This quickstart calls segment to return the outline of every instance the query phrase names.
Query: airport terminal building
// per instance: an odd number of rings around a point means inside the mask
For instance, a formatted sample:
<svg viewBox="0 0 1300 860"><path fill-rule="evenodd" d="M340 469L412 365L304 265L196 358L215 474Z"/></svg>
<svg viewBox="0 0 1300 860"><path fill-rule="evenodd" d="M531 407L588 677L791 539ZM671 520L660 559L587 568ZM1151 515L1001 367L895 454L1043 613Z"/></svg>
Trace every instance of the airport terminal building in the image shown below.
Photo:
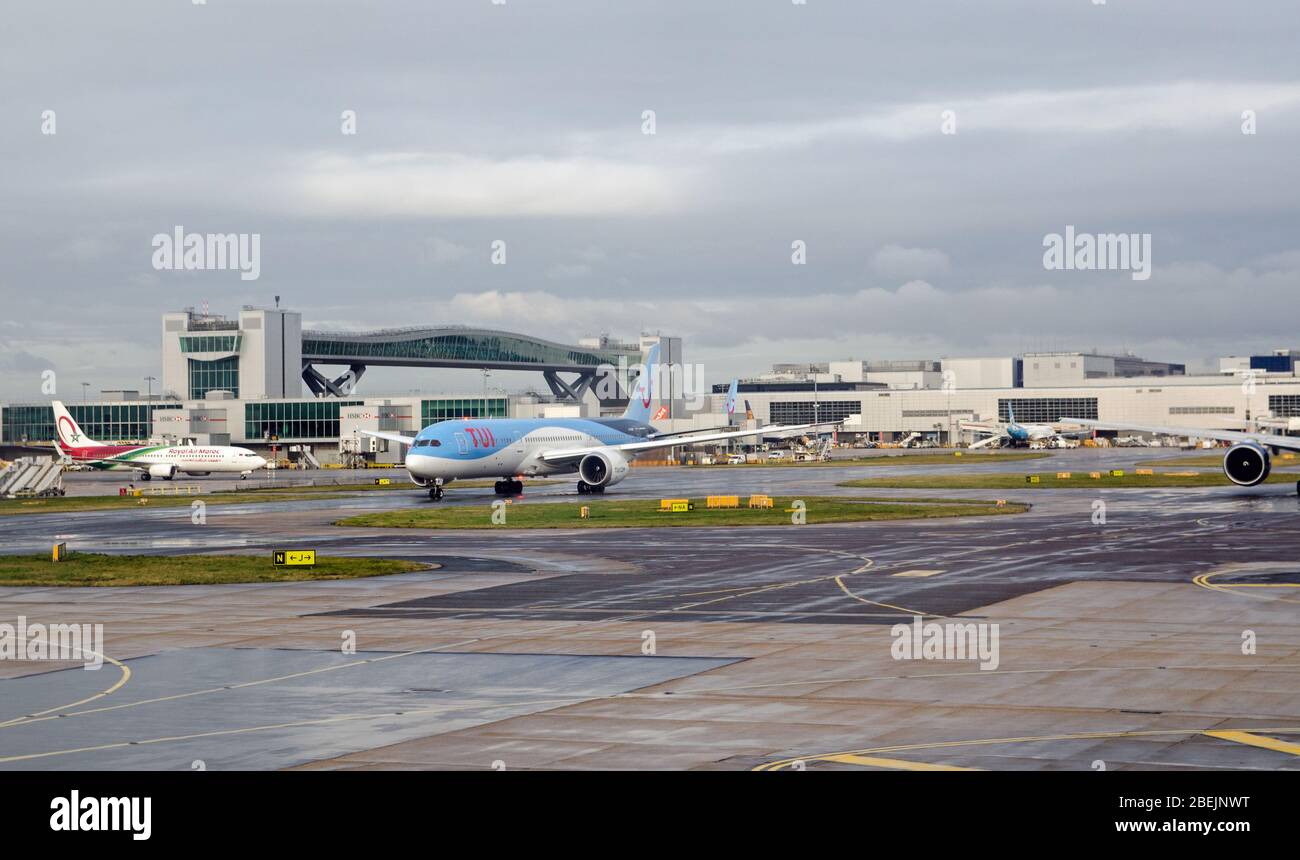
<svg viewBox="0 0 1300 860"><path fill-rule="evenodd" d="M188 309L162 315L162 390L143 394L137 389L105 391L94 401L64 397L65 405L87 434L100 441L132 443L157 442L247 446L285 458L313 462L400 461L398 448L358 433L363 429L413 434L427 424L450 418L576 416L621 413L644 349L657 342L664 361L681 365L681 338L645 334L635 343L621 343L603 335L570 345L515 333L458 326L394 328L367 332L304 331L299 311L245 307L233 318ZM537 372L540 393L512 394L490 387L453 395L359 396L354 390L370 366L391 366ZM48 446L54 438L53 410L48 402L0 404L0 446L14 456L24 446ZM669 416L686 414L683 391L671 389L662 401Z"/></svg>
<svg viewBox="0 0 1300 860"><path fill-rule="evenodd" d="M1214 375L1188 376L1183 365L1147 361L1130 355L1110 356L1076 351L989 358L954 358L917 362L834 362L806 365L774 365L772 372L742 382L738 389L758 420L791 423L819 420L845 420L844 432L888 440L915 432L941 440L962 440L961 421L1055 422L1066 416L1104 421L1222 429L1248 429L1258 422L1277 430L1300 430L1300 382L1293 363L1284 369L1271 355L1239 360ZM725 393L725 383L712 387L715 394Z"/></svg>
<svg viewBox="0 0 1300 860"><path fill-rule="evenodd" d="M232 319L188 310L162 315L162 390L145 394L133 389L105 391L95 401L64 401L88 435L105 442L183 442L242 445L306 464L399 462L400 447L360 434L361 429L413 434L425 425L450 418L599 416L621 413L632 381L628 372L651 344L658 343L665 364L683 365L682 339L650 334L631 344L600 337L569 345L515 333L454 326L405 328L346 333L304 330L297 311L245 307ZM1135 356L1074 352L1030 353L1020 356L780 364L739 384L740 396L759 424L843 421L843 433L886 441L917 433L941 441L973 441L959 429L962 421L1054 422L1063 417L1219 429L1249 429L1258 424L1276 431L1300 431L1300 352L1281 349L1270 355L1224 357L1218 374L1189 376L1182 365L1148 361ZM371 366L386 366L537 371L546 391L519 394L491 388L452 395L362 395L357 385ZM654 423L664 430L708 429L723 423L724 381L700 398L688 397L679 378L671 383ZM53 414L48 402L0 404L0 445L8 458L54 439ZM372 375L366 387L380 387L382 380Z"/></svg>

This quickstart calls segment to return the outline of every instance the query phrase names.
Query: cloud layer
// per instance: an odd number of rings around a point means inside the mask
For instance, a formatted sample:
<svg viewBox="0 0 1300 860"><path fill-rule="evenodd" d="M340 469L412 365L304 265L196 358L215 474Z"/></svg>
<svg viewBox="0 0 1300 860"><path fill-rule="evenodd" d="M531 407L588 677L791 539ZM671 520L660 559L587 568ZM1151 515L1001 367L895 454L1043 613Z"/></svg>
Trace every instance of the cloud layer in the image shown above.
<svg viewBox="0 0 1300 860"><path fill-rule="evenodd" d="M728 376L788 360L912 357L1043 348L1122 348L1195 365L1221 354L1298 346L1286 309L1299 291L1300 83L1292 37L1300 17L1294 3L1044 4L1030 0L925 4L667 2L456 4L342 2L173 4L164 9L87 3L55 6L22 0L11 8L0 63L0 296L0 399L37 397L42 364L97 387L137 387L157 370L158 313L204 302L220 313L282 297L309 321L361 327L410 324L491 324L565 341L604 331L630 338L643 328L687 336L687 355ZM1153 278L1139 285L1118 273L1044 271L1041 239L1071 224L1081 231L1151 233ZM150 265L150 237L180 225L193 231L261 234L261 279L243 283L231 272L156 272ZM384 370L367 377L367 389L475 388L475 379ZM41 134L42 112L53 110L58 134ZM508 263L493 263L494 242L507 243ZM344 134L343 112L355 111L356 134ZM806 245L804 264L791 262L793 241Z"/></svg>

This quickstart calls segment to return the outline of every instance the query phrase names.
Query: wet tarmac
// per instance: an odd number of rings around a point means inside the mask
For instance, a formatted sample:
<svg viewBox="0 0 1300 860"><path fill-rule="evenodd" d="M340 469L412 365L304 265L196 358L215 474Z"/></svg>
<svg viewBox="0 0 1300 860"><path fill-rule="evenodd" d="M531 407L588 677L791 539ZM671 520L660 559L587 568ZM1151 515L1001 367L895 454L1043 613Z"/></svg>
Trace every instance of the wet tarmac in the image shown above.
<svg viewBox="0 0 1300 860"><path fill-rule="evenodd" d="M815 769L944 766L1025 768L1224 767L1297 768L1300 756L1300 503L1289 483L1258 488L915 491L841 488L850 478L953 470L956 466L834 466L639 469L605 498L741 493L1004 498L1033 504L1029 513L1011 516L806 526L686 529L426 531L337 528L330 523L353 513L433 504L417 489L359 493L324 500L208 506L205 525L192 524L188 508L0 517L0 552L45 551L56 540L75 550L136 553L265 552L276 546L310 546L322 554L411 558L441 565L431 573L344 582L138 589L0 589L0 622L17 615L103 621L109 654L131 669L129 683L85 707L126 706L82 719L95 728L79 743L72 720L4 723L81 697L121 673L0 663L0 767L190 767L190 757L244 767L487 767L502 757L507 767L760 767L795 760ZM1001 666L990 673L960 660L899 662L891 653L891 628L918 619L1000 625ZM1130 468L1174 451L1057 451L1048 461L962 463L962 471ZM333 674L341 631L356 631L368 657L422 652ZM578 498L568 483L528 488L520 505ZM256 698L173 695L259 680ZM451 489L441 504L491 507L491 490ZM309 665L328 670L328 686L269 680ZM293 725L270 728L277 712ZM569 659L552 666L540 653Z"/></svg>

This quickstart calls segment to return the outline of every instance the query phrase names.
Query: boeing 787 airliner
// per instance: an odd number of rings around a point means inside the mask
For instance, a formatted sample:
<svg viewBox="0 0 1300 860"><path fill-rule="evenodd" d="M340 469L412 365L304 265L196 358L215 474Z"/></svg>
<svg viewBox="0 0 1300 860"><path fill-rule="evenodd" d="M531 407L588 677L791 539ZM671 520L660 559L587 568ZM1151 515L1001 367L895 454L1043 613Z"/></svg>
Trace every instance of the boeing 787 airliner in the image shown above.
<svg viewBox="0 0 1300 860"><path fill-rule="evenodd" d="M576 472L578 493L599 493L628 477L629 458L648 450L797 431L835 424L769 425L751 430L725 430L680 434L662 434L648 423L653 395L653 381L660 347L652 346L623 416L609 419L566 418L562 419L473 419L441 421L423 428L415 437L372 431L360 432L410 447L404 465L415 484L428 488L431 499L441 499L444 485L458 478L499 477L495 489L498 494L520 493L523 478Z"/></svg>

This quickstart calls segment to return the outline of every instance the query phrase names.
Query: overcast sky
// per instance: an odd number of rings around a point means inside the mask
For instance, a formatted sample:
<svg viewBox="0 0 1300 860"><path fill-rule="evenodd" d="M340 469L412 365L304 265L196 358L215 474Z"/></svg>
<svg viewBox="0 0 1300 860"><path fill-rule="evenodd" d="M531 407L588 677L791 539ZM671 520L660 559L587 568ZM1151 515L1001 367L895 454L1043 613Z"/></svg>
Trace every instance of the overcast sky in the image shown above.
<svg viewBox="0 0 1300 860"><path fill-rule="evenodd" d="M600 331L631 339L642 329L682 335L688 361L704 363L709 383L766 369L773 361L994 355L1041 349L1115 349L1200 366L1219 355L1300 346L1295 324L1300 272L1300 11L1294 2L1058 0L867 3L842 0L647 3L550 0L379 2L7 2L0 40L0 399L38 399L42 370L55 369L62 393L144 385L159 372L159 313L195 304L227 313L280 296L314 328L472 323L570 341ZM245 282L236 271L155 271L153 235L185 230L261 234L261 277ZM1069 225L1084 233L1151 233L1152 274L1045 270L1043 238ZM478 376L372 369L362 391L479 390ZM506 265L491 264L492 241L506 242ZM806 265L791 263L794 241L806 242ZM343 134L342 113L355 110L356 134ZM1256 134L1243 134L1243 111L1254 111ZM43 112L54 111L55 134L42 134ZM944 134L943 112L952 110L957 133ZM654 111L655 134L644 134L643 112ZM541 381L503 375L513 389Z"/></svg>

